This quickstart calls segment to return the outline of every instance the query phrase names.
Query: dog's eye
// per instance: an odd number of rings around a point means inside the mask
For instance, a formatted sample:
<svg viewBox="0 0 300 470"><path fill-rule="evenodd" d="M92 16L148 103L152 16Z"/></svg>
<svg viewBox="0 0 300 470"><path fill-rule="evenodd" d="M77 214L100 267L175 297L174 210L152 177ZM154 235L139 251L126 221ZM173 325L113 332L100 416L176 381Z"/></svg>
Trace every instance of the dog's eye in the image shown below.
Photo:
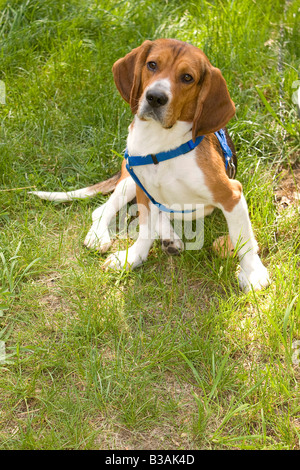
<svg viewBox="0 0 300 470"><path fill-rule="evenodd" d="M182 82L186 83L190 83L194 81L193 77L189 74L183 74L181 78Z"/></svg>
<svg viewBox="0 0 300 470"><path fill-rule="evenodd" d="M147 66L150 71L155 71L157 68L157 63L153 61L151 61L147 63Z"/></svg>

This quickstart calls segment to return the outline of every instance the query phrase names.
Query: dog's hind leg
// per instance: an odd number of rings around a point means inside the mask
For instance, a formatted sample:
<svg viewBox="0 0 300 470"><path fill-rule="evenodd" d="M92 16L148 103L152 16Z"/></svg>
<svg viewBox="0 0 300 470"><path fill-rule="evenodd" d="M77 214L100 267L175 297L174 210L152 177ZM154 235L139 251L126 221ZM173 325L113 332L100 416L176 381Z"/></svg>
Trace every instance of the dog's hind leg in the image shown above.
<svg viewBox="0 0 300 470"><path fill-rule="evenodd" d="M109 224L113 218L121 208L133 199L136 195L136 184L129 176L119 181L114 191L105 204L102 205L93 212L92 217L93 224L86 237L84 243L85 246L103 253L107 251L111 245L112 242L109 233Z"/></svg>

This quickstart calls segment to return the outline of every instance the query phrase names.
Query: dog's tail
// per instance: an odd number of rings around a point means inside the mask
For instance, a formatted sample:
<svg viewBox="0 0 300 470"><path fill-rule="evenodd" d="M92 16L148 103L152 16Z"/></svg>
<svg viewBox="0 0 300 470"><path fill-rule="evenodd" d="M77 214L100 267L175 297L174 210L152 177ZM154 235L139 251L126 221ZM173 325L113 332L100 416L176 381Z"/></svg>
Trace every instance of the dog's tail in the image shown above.
<svg viewBox="0 0 300 470"><path fill-rule="evenodd" d="M66 192L55 192L35 191L29 192L43 199L51 201L62 202L70 201L76 199L83 199L92 197L99 193L106 194L110 193L114 190L121 175L121 170L118 173L106 180L98 183L89 187L84 188L77 190Z"/></svg>

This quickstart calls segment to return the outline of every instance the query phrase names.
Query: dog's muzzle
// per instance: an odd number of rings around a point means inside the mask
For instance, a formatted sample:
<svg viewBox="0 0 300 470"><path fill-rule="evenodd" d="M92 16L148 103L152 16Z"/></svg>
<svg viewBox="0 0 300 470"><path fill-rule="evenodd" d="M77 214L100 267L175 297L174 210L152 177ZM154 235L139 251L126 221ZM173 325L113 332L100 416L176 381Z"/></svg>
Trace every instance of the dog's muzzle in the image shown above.
<svg viewBox="0 0 300 470"><path fill-rule="evenodd" d="M168 113L169 105L171 98L170 84L168 80L161 80L152 84L146 89L141 101L140 107L138 113L140 118L148 119L152 119L161 123L162 127L166 122Z"/></svg>
<svg viewBox="0 0 300 470"><path fill-rule="evenodd" d="M169 99L166 93L162 91L154 89L146 91L146 99L149 105L153 108L158 108L163 106L167 104L169 100Z"/></svg>

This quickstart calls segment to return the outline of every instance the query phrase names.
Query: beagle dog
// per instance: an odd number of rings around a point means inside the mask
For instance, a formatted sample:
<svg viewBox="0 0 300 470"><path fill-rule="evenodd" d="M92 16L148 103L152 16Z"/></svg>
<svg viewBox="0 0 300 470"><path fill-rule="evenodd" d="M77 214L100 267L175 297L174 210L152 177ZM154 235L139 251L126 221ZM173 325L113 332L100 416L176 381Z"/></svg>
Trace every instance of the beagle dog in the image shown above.
<svg viewBox="0 0 300 470"><path fill-rule="evenodd" d="M179 253L183 248L183 243L170 224L170 216L175 217L193 219L209 214L216 208L221 209L228 224L230 239L238 254L240 263L239 282L241 288L246 291L251 289L258 290L269 285L269 276L258 255L258 249L249 218L247 204L242 191L242 185L235 179L232 170L236 164L234 148L226 130L221 131L234 161L229 168L224 161L224 152L217 134L235 114L235 108L220 70L212 66L203 52L195 46L173 39L160 39L153 41L147 40L113 65L113 73L115 84L123 99L130 105L134 118L129 127L126 153L127 159L123 161L121 172L108 180L87 188L67 193L56 193L34 192L38 196L45 199L65 201L80 197L89 197L99 192L105 193L114 190L107 202L93 212L93 224L85 240L85 245L103 252L107 251L111 244L108 227L111 220L121 208L136 196L139 214L139 235L133 245L126 250L111 254L103 265L112 269L135 268L146 260L157 231L162 241L162 247L170 253ZM138 164L133 167L130 162L136 157ZM160 155L168 158L157 161Z"/></svg>

